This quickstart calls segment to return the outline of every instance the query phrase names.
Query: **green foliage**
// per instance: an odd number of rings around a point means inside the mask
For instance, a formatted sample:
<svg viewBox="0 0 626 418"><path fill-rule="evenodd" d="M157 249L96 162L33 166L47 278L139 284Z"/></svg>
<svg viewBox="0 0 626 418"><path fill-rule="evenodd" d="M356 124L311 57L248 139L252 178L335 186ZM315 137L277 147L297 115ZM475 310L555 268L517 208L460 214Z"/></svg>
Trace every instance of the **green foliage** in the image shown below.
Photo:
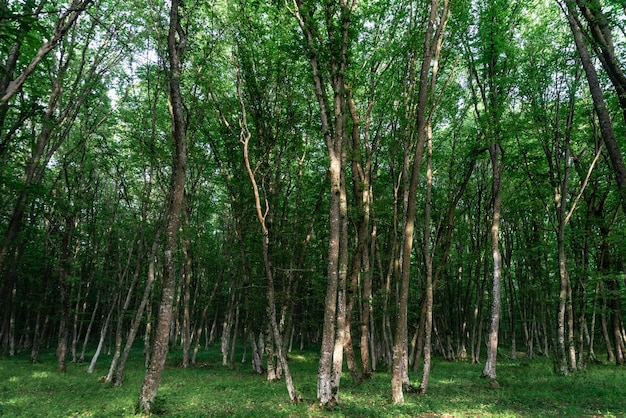
<svg viewBox="0 0 626 418"><path fill-rule="evenodd" d="M60 308L57 281L64 238L71 250L67 283L79 341L83 337L99 294L99 305L91 336L92 342L119 290L125 296L129 279L136 271L140 280L128 310L136 310L147 274L148 250L160 229L168 186L172 148L165 47L167 5L133 1L106 0L84 15L56 50L42 61L18 95L9 102L0 127L0 233L4 234L17 207L24 210L20 231L0 269L0 314L19 350L31 349L37 314L51 318L39 332L43 345L56 343ZM565 166L570 163L569 205L579 193L601 139L568 28L555 1L454 0L439 63L439 80L428 100L437 105L433 120L433 255L442 255L449 211L454 215L449 254L436 287L434 320L443 338L450 336L455 349L470 349L467 334L480 335L489 301L483 292L489 268L490 164L484 148L489 141L500 141L504 150L502 233L508 255L504 277L508 280L503 321L511 321L519 339L526 327L550 332L557 292L556 217L554 197ZM293 283L285 321L294 323L306 343L315 342L325 295L328 236L327 156L314 95L306 47L292 13L283 1L218 0L184 6L182 28L188 37L181 82L187 111L189 151L186 194L188 222L181 235L190 241L193 304L190 315L194 328L223 323L233 293L240 313L239 332L263 329L265 318L264 274L251 188L243 167L240 132L243 104L251 133L251 159L263 198L268 200L271 256L281 307L291 279ZM397 416L419 414L486 415L612 414L618 409L587 408L576 400L597 395L609 404L622 405L599 380L613 370L600 366L560 383L549 374L550 365L541 361L529 362L529 370L514 362L504 361L501 392L486 392L473 365L437 363L430 397L411 398L406 408L387 404L388 376L382 373L359 388L342 385L342 406L330 412L315 408L314 366L310 353L292 354L296 386L308 402L300 407L285 404L282 389L242 370L232 374L220 369L218 358L206 357L207 369L169 370L155 408L173 415L245 415L267 410L277 415ZM372 226L376 224L376 245L369 256L374 279L373 332L380 339L385 314L394 322L397 272L389 271L401 230L405 181L403 166L412 158L415 135L416 72L421 57L427 6L403 0L368 0L355 3L345 84L353 96L361 124L361 149L345 148L347 162L355 155L364 162L366 135L372 156ZM575 315L587 313L586 323L606 310L606 297L623 297L626 226L607 157L601 154L567 229L568 266L574 285ZM46 364L18 367L25 374L9 377L24 394L14 394L13 384L1 386L8 395L0 413L30 415L27 404L40 406L51 415L130 415L141 372L130 372L127 391L84 382L80 366L71 365L65 378L50 374ZM0 55L5 58L16 40L22 43L16 71L21 71L54 27L59 2L47 2L40 20L29 14L37 4L27 0L0 6ZM424 261L419 249L413 255L416 279L411 282L411 327L418 323ZM37 138L49 128L51 132L31 185L23 181ZM616 34L623 29L623 1L602 1ZM348 183L349 246L354 244L357 215L352 186ZM61 410L41 397L47 394L75 400L76 410ZM607 88L607 103L615 117L615 131L625 136L616 98ZM568 410L569 399L549 399L540 385L578 395ZM564 143L570 91L575 98L570 143ZM45 116L55 81L63 88L56 109ZM156 316L162 253L156 252L157 279L151 309ZM325 29L321 2L316 7L311 24ZM420 188L416 231L422 231L424 194ZM620 286L596 292L596 285L616 279ZM358 340L360 312L353 313L353 340ZM600 272L602 249L606 247L610 266ZM326 63L337 48L324 47L320 59ZM597 346L602 345L597 318L593 332ZM329 31L341 22L334 8ZM563 161L565 145L571 148L572 161ZM466 190L453 201L471 169ZM184 254L176 253L180 273ZM88 388L83 394L71 391L82 385ZM423 243L421 233L416 235L416 249ZM324 32L314 42L329 42ZM445 351L442 340L434 350ZM351 183L351 167L344 173Z"/></svg>

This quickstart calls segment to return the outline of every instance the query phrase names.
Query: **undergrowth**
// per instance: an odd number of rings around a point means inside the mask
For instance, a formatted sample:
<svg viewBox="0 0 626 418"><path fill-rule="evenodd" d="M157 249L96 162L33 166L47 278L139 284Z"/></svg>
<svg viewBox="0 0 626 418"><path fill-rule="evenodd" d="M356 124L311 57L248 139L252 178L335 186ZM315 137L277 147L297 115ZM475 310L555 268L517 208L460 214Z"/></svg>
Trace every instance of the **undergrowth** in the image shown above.
<svg viewBox="0 0 626 418"><path fill-rule="evenodd" d="M354 386L347 371L342 379L339 405L331 409L321 408L316 401L317 351L290 352L290 367L296 389L302 395L303 403L291 405L283 382L270 382L253 373L249 364L236 363L234 369L222 366L218 348L200 353L197 367L180 369L180 353L175 351L170 354L153 409L156 415L167 417L469 417L626 417L626 369L610 364L592 364L585 370L567 377L557 376L552 371L551 362L545 358L519 360L500 358L497 367L499 388L493 388L487 380L479 378L483 366L466 362L449 362L434 359L427 395L407 394L403 406L390 403L390 376L386 371L374 373L373 377L358 386ZM42 354L40 363L30 364L28 354L0 359L0 417L133 417L144 370L144 361L140 351L134 352L128 364L124 386L116 387L100 382L109 365L110 356L101 356L94 374L86 374L88 364L68 364L67 373L57 373L53 350ZM420 372L410 375L415 383L419 382Z"/></svg>

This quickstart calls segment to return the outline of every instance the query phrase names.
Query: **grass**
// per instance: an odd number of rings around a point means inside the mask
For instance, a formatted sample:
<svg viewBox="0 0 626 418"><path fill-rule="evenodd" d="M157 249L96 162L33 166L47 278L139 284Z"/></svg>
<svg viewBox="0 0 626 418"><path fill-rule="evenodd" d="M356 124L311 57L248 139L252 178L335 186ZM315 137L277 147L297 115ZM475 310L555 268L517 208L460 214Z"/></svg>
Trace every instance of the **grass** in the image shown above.
<svg viewBox="0 0 626 418"><path fill-rule="evenodd" d="M498 381L503 388L491 389L487 381L479 378L483 366L462 362L434 361L428 395L409 394L404 405L393 405L390 401L390 375L380 372L359 386L354 386L346 372L340 390L340 405L333 409L321 409L316 402L317 353L313 351L291 353L290 366L296 388L302 395L304 401L297 405L291 405L283 382L272 383L252 373L248 364L237 363L235 371L221 366L221 357L217 348L201 353L199 360L200 367L182 369L178 367L180 352L173 352L168 360L154 408L159 415L169 417L486 417L626 417L626 369L609 364L595 364L569 377L555 376L549 359L523 360L500 359L498 365ZM140 352L134 352L128 366L125 385L118 388L99 382L100 377L106 373L111 357L102 356L94 374L86 374L87 364L69 364L65 374L57 373L54 351L42 353L40 364L31 364L26 354L0 360L0 417L133 417L135 404L143 376L143 359ZM414 374L410 377L417 383L421 374Z"/></svg>

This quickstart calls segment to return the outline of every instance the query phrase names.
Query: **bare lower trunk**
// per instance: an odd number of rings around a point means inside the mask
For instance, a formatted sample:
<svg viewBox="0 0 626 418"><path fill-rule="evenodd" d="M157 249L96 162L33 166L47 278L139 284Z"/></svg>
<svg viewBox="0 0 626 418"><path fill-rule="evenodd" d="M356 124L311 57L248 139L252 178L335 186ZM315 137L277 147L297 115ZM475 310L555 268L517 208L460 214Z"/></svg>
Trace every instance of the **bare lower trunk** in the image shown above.
<svg viewBox="0 0 626 418"><path fill-rule="evenodd" d="M431 365L431 345L433 306L433 274L432 257L430 247L431 243L430 234L432 187L432 132L428 124L427 163L427 172L426 176L427 182L427 186L424 222L425 222L424 233L424 254L426 266L426 294L424 300L425 308L423 349L424 363L422 378L419 389L419 393L426 394L430 375Z"/></svg>
<svg viewBox="0 0 626 418"><path fill-rule="evenodd" d="M158 247L157 240L153 243L149 258L147 279L142 299L136 313L131 325L123 352L122 353L119 363L115 372L114 381L115 386L120 386L123 382L126 363L141 323L144 311L149 301L149 298L155 278L155 258Z"/></svg>
<svg viewBox="0 0 626 418"><path fill-rule="evenodd" d="M185 368L189 366L190 362L191 332L191 315L190 310L191 300L191 280L192 270L191 247L190 239L188 236L189 232L187 232L182 240L182 244L184 260L183 275L183 312L182 335L182 343L183 355L181 367ZM186 226L189 226L189 216L190 208L186 208L184 211L185 216L184 217Z"/></svg>
<svg viewBox="0 0 626 418"><path fill-rule="evenodd" d="M501 184L499 157L500 152L498 143L490 146L490 153L492 166L493 178L492 191L493 189L493 216L491 230L491 245L493 260L492 302L491 305L491 317L487 349L487 359L482 374L483 377L487 377L491 379L496 379L496 364L500 315L501 255L499 247L500 200Z"/></svg>
<svg viewBox="0 0 626 418"><path fill-rule="evenodd" d="M614 362L616 357L614 352L613 347L608 329L607 323L606 314L608 307L606 301L606 292L603 288L603 307L600 314L602 334L604 339L607 353L607 362Z"/></svg>
<svg viewBox="0 0 626 418"><path fill-rule="evenodd" d="M143 251L143 244L141 241L137 254L138 259L136 263L134 274L123 305L122 306L118 315L115 338L115 351L106 377L105 382L109 383L113 381L114 373L117 367L120 356L121 355L124 323L124 319L132 298L141 270ZM129 259L132 252L132 249L129 253Z"/></svg>
<svg viewBox="0 0 626 418"><path fill-rule="evenodd" d="M332 391L336 394L339 390L342 372L344 355L344 347L346 343L346 324L349 319L347 312L347 294L348 254L348 233L347 200L345 170L341 169L340 178L339 203L340 227L339 263L338 282L337 307L337 325L333 355ZM345 167L345 147L343 147L341 154L341 166ZM338 402L338 396L335 394L336 400L334 401Z"/></svg>
<svg viewBox="0 0 626 418"><path fill-rule="evenodd" d="M79 363L83 363L85 359L85 355L87 346L91 333L96 316L99 307L100 297L100 293L99 291L96 297L96 302L93 308L91 317L84 337L81 353L78 359Z"/></svg>
<svg viewBox="0 0 626 418"><path fill-rule="evenodd" d="M108 333L108 329L113 312L117 303L117 296L113 302L110 308L104 323L101 330L100 337L97 348L93 356L87 371L89 374L93 373L96 364L102 349L104 346L105 340Z"/></svg>

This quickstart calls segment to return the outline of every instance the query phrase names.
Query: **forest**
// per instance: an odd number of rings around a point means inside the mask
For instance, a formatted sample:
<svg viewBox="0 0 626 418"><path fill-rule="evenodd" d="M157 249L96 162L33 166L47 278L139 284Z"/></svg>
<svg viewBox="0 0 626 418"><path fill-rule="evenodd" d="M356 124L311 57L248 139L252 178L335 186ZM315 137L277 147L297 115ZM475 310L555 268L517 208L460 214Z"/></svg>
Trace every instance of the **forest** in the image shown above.
<svg viewBox="0 0 626 418"><path fill-rule="evenodd" d="M151 413L169 352L180 353L179 367L191 370L206 349L216 346L226 369L240 362L262 379L281 382L283 402L297 403L303 399L290 369L292 351L315 349L317 404L330 407L342 403L342 372L357 385L385 371L388 402L400 406L409 393L428 394L433 358L482 365L476 376L496 386L500 358L549 358L544 364L564 380L600 361L623 368L626 361L626 330L622 308L626 298L626 3L622 0L211 0L130 1L113 0L0 0L0 362L26 352L34 364L51 348L61 375L71 363L84 363L87 374L106 360L104 382L123 387L125 368L134 347L142 350L146 369L137 398L137 412Z"/></svg>

